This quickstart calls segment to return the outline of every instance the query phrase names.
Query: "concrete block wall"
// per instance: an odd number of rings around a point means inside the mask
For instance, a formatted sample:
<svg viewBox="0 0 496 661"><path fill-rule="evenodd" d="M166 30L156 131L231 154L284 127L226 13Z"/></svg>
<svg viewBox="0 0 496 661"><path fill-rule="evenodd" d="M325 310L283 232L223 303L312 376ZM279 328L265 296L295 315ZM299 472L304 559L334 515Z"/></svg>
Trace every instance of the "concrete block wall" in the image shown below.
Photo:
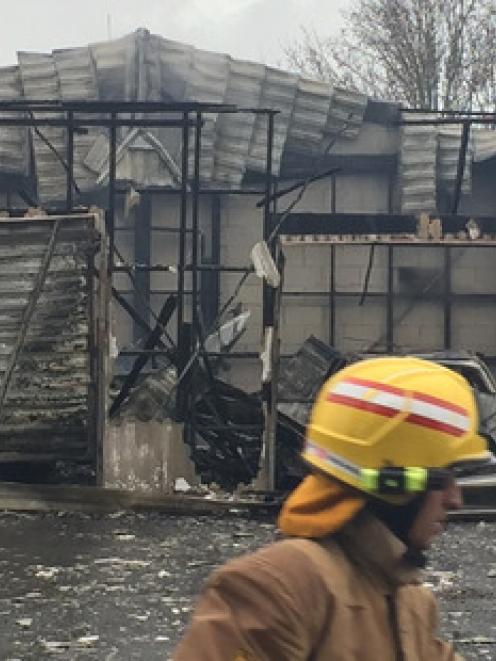
<svg viewBox="0 0 496 661"><path fill-rule="evenodd" d="M373 298L366 298L361 306L359 296L355 297L337 297L335 305L335 346L346 352L361 352L370 350L373 346L375 351L381 351L384 347L386 323L385 306L381 300Z"/></svg>
<svg viewBox="0 0 496 661"><path fill-rule="evenodd" d="M346 213L387 213L389 208L389 192L390 182L388 174L378 173L369 173L365 174L360 174L338 175L336 182L336 211Z"/></svg>
<svg viewBox="0 0 496 661"><path fill-rule="evenodd" d="M393 306L394 331L393 335L395 351L425 352L444 349L444 304L441 296L436 300L432 300L432 293L443 291L444 248L438 246L428 247L395 246L393 256L393 288L395 295ZM349 295L335 298L335 346L344 351L363 351L375 344L374 351L386 350L386 297L373 295L387 292L387 247L376 246L368 288L369 295L361 306L359 303L365 280L371 246L347 245L335 245L335 290ZM479 351L492 355L496 354L496 306L493 299L473 299L475 294L496 294L496 249L491 247L460 247L452 250L451 265L452 292L461 295L452 302L452 348ZM284 300L281 335L283 352L292 353L306 336L312 334L326 341L330 341L329 297L323 294L319 298L286 296ZM286 249L286 291L314 290L329 278L330 244L316 243L307 245L290 244ZM423 299L417 300L420 292L414 288L410 290L400 283L399 270L405 267L418 269L420 274L425 270L423 282L429 283L433 277L437 277L436 284L428 289Z"/></svg>
<svg viewBox="0 0 496 661"><path fill-rule="evenodd" d="M363 351L375 343L375 350L385 349L386 319L386 302L387 280L387 247L376 246L368 287L369 296L359 305L369 263L370 245L339 245L335 246L335 288L345 296L336 296L334 326L336 347L345 351ZM286 246L285 294L281 314L281 353L293 353L310 334L329 342L331 325L329 297L331 266L331 245L316 241ZM444 340L442 299L415 301L399 274L401 268L419 269L426 279L437 273L442 275L444 266L444 249L440 247L395 246L393 269L395 336L395 350L428 351L442 348ZM221 199L221 264L235 266L249 266L251 247L262 238L263 214L255 205L257 197L229 195ZM452 324L453 347L476 350L496 354L495 320L491 302L460 297L453 303ZM452 290L456 294L496 293L496 254L494 248L460 248L452 249ZM352 212L387 212L389 182L386 175L345 175L337 179L337 210ZM248 277L234 304L240 303L252 312L248 328L237 346L238 350L258 353L261 347L262 315L262 282L253 274ZM305 212L328 212L332 206L330 181L313 183L295 210ZM260 362L256 359L233 361L225 376L234 383L253 390L259 386ZM160 196L153 199L153 225L179 227L179 196ZM152 242L152 261L156 263L173 263L177 260L178 236L171 233L156 234ZM229 298L240 278L240 273L220 273L220 304ZM177 277L168 273L152 274L152 290L175 289ZM205 198L200 209L201 225L207 242L211 220L211 199ZM131 258L134 239L131 233L121 240L121 250ZM129 323L118 310L117 330L123 338ZM163 295L152 293L152 305L157 312L163 300ZM281 210L294 198L294 193L278 205ZM442 278L432 291L440 291ZM175 323L170 328L175 333Z"/></svg>

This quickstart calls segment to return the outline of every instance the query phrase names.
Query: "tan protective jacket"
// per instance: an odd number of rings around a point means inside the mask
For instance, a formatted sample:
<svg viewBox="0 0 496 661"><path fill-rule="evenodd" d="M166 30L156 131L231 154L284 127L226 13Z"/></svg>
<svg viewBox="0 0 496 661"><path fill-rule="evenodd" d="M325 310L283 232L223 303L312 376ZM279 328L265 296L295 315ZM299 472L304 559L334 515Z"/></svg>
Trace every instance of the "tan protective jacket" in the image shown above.
<svg viewBox="0 0 496 661"><path fill-rule="evenodd" d="M381 522L364 512L337 534L323 542L300 539L287 539L228 563L211 576L200 598L190 626L173 655L175 661L461 661L450 646L437 638L437 608L433 594L419 584L419 572L403 562L405 547Z"/></svg>

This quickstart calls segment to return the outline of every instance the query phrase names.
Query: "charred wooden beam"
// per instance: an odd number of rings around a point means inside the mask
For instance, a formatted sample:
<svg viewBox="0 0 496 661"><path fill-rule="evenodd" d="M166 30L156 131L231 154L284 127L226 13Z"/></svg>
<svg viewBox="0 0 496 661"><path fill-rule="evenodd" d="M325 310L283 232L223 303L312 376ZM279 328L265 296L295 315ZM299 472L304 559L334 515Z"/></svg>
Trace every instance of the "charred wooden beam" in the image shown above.
<svg viewBox="0 0 496 661"><path fill-rule="evenodd" d="M328 235L379 235L397 235L416 234L418 221L416 216L411 214L379 214L325 213L292 213L286 218L279 232L284 235L309 235L313 234ZM457 234L462 231L466 231L466 224L472 218L476 221L482 234L496 234L496 217L476 217L463 215L442 214L438 216L442 223L443 233Z"/></svg>

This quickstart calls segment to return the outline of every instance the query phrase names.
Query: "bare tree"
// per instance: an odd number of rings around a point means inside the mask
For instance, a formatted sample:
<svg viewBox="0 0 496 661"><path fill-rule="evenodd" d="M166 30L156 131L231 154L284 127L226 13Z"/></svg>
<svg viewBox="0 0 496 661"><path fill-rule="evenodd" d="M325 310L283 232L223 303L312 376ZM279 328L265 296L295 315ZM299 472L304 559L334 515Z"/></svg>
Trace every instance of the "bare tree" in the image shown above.
<svg viewBox="0 0 496 661"><path fill-rule="evenodd" d="M303 73L362 91L373 97L393 100L415 108L473 109L494 106L496 90L496 0L354 0L352 8L345 13L345 26L339 36L322 38L313 31L304 28L301 41L286 48L286 56L290 65Z"/></svg>

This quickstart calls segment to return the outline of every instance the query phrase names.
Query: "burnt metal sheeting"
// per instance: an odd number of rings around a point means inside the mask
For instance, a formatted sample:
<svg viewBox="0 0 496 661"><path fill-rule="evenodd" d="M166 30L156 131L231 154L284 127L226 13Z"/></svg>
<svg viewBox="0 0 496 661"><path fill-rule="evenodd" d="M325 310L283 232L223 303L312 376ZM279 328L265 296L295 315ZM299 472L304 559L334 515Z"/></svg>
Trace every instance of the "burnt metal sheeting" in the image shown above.
<svg viewBox="0 0 496 661"><path fill-rule="evenodd" d="M287 148L299 152L317 151L321 148L324 134L327 124L332 95L332 86L328 83L299 78L294 108L288 134Z"/></svg>
<svg viewBox="0 0 496 661"><path fill-rule="evenodd" d="M60 93L60 98L64 100L98 100L98 91L95 65L88 47L80 48L57 50L53 52L55 67L58 76ZM85 166L84 161L89 151L99 134L98 129L89 127L83 132L77 132L74 136L74 177L80 190L87 190L94 186L95 180L93 173ZM60 196L64 195L63 189Z"/></svg>
<svg viewBox="0 0 496 661"><path fill-rule="evenodd" d="M92 221L86 218L74 219L63 218L60 222L53 253L45 281L27 329L27 334L20 351L0 416L0 461L10 457L84 457L90 454L88 427L90 375L89 334L88 258L95 252L96 236ZM4 375L21 329L27 304L33 291L54 223L47 219L14 221L5 219L0 222L0 374Z"/></svg>
<svg viewBox="0 0 496 661"><path fill-rule="evenodd" d="M227 55L195 49L193 53L193 60L191 72L186 89L186 97L199 102L223 102L225 98L229 67L229 59ZM213 114L206 117L202 131L202 149L200 157L200 177L203 182L211 181L214 168L216 128L219 115Z"/></svg>
<svg viewBox="0 0 496 661"><path fill-rule="evenodd" d="M0 71L0 93L12 98L65 100L134 101L192 101L232 104L239 107L278 110L274 133L273 172L278 174L283 151L315 154L322 150L326 136L340 132L345 122L350 124L342 136L354 138L360 129L366 104L364 96L260 64L235 59L223 54L204 51L185 44L168 40L141 29L122 38L79 48L56 50L51 54L18 53L22 87L16 81L16 67L3 70L5 92L2 92L2 75ZM248 113L205 114L202 130L202 148L200 164L200 178L204 183L232 187L239 187L247 170L264 171L266 154L266 116ZM74 139L75 177L80 189L89 190L109 155L104 133L91 129L84 135L76 134ZM42 139L32 130L40 198L42 202L62 200L66 189L66 174L60 160ZM176 164L181 162L181 132L173 128L150 129ZM65 128L47 127L42 131L62 158L66 158L66 132ZM129 131L118 131L118 144L124 141ZM27 159L28 149L17 150ZM13 153L9 141L5 139L6 149ZM39 108L36 117L43 119ZM190 150L190 169L193 154Z"/></svg>
<svg viewBox="0 0 496 661"><path fill-rule="evenodd" d="M187 90L193 65L193 58L194 48L189 45L165 39L157 35L149 34L143 34L141 38L143 43L144 59L140 75L143 79L140 89L140 97L149 101L164 101L173 100L179 102L188 101ZM149 130L162 144L164 148L177 165L181 162L181 132L176 129L164 128L155 128Z"/></svg>
<svg viewBox="0 0 496 661"><path fill-rule="evenodd" d="M365 111L367 106L368 99L366 95L336 86L333 89L325 131L332 135L339 134L346 138L353 139L357 137L361 129Z"/></svg>
<svg viewBox="0 0 496 661"><path fill-rule="evenodd" d="M38 195L41 202L60 199L65 196L66 186L66 172L60 160L54 152L54 148L63 158L66 150L66 131L61 127L43 127L43 135L53 148L52 150L45 140L33 131L33 142L38 184ZM18 56L24 95L28 99L41 98L49 100L59 100L59 82L53 56L49 54L20 52ZM32 113L36 119L42 119L44 114L40 112Z"/></svg>
<svg viewBox="0 0 496 661"><path fill-rule="evenodd" d="M27 133L26 128L1 126L0 129L0 167L3 172L25 175L28 170ZM22 90L19 66L0 68L0 100L18 99L22 99ZM5 117L10 116L5 113Z"/></svg>
<svg viewBox="0 0 496 661"><path fill-rule="evenodd" d="M437 142L437 127L432 125L402 125L399 167L399 171L401 198L401 213L435 212L437 206L436 197ZM426 120L435 118L424 113L416 118Z"/></svg>
<svg viewBox="0 0 496 661"><path fill-rule="evenodd" d="M137 92L138 64L136 54L136 43L140 30L116 40L96 43L89 46L91 56L95 63L99 96L99 100L137 100Z"/></svg>
<svg viewBox="0 0 496 661"><path fill-rule="evenodd" d="M274 136L272 158L275 171L279 171L283 152L295 103L298 81L298 75L270 67L266 67L260 102L261 107L279 111L274 122ZM255 119L247 163L247 168L252 170L261 172L265 171L267 152L267 117L263 115L257 115Z"/></svg>
<svg viewBox="0 0 496 661"><path fill-rule="evenodd" d="M278 384L278 411L286 416L303 429L307 423L310 410L318 392L326 379L345 365L347 361L342 353L311 335L303 344L294 356L281 365Z"/></svg>
<svg viewBox="0 0 496 661"><path fill-rule="evenodd" d="M246 169L248 157L256 116L252 113L233 113L220 115L217 120L214 154L214 168L212 176L213 181L229 186L236 187L240 185ZM259 107L262 94L262 83L265 77L265 67L260 64L230 59L229 73L224 100L227 104L235 104L242 107L255 108Z"/></svg>
<svg viewBox="0 0 496 661"><path fill-rule="evenodd" d="M439 142L437 183L442 184L446 190L452 193L454 189L457 176L458 166L460 154L460 148L462 137L462 125L450 127L440 127L438 138ZM469 141L462 180L462 185L461 189L463 193L470 193L471 189L471 168L473 149L472 140Z"/></svg>

